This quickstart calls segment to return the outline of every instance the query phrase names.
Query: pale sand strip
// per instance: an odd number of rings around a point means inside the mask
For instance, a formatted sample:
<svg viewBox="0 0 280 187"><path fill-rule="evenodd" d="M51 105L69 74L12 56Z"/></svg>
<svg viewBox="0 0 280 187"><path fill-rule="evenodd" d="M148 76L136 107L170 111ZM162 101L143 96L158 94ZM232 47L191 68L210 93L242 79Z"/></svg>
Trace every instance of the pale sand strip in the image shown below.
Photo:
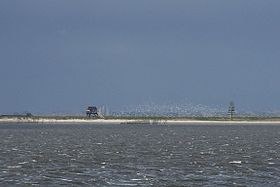
<svg viewBox="0 0 280 187"><path fill-rule="evenodd" d="M37 119L28 119L8 118L2 118L4 119L0 119L0 123L46 123L46 124L48 123L53 124L51 123L60 124L73 124L77 123L88 124L119 124L124 123L128 120L113 120L95 119L90 119L86 120L80 119L69 119L65 120L61 119L43 119L45 118Z"/></svg>
<svg viewBox="0 0 280 187"><path fill-rule="evenodd" d="M175 125L190 125L195 124L208 125L212 124L213 125L234 124L240 125L244 124L253 125L263 125L267 124L276 125L280 125L280 121L264 121L266 120L260 121L214 121L192 120L142 120L134 119L136 120L129 119L131 120L125 119L73 119L69 119L65 120L61 119L43 119L45 118L37 119L32 119L24 118L20 119L16 118L2 118L1 120L0 118L0 123L21 123L42 124L40 123L47 124L157 124L162 125L160 124L170 125L174 124Z"/></svg>
<svg viewBox="0 0 280 187"><path fill-rule="evenodd" d="M183 124L181 125L188 124L211 124L215 125L220 124L220 125L227 124L238 124L243 125L241 124L251 125L249 124L256 125L269 124L280 125L280 121L211 121L193 120L168 120L167 123L170 124Z"/></svg>

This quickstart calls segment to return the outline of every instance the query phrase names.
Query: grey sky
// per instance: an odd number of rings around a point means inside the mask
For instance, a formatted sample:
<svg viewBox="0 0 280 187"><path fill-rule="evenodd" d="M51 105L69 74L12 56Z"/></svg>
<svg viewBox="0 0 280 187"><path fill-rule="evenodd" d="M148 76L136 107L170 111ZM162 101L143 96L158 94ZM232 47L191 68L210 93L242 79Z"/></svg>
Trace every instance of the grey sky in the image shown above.
<svg viewBox="0 0 280 187"><path fill-rule="evenodd" d="M37 1L29 0L0 0L0 82L1 86L0 99L0 113L6 113L26 111L50 113L59 111L73 113L81 113L86 105L105 105L114 108L140 104L149 102L162 103L171 102L178 103L186 101L196 104L213 105L227 105L233 99L238 107L250 110L256 108L260 110L280 110L280 89L279 85L280 75L279 51L280 47L280 10L280 0L234 0L230 1L220 0L144 0L138 1L104 0L100 1L52 0Z"/></svg>

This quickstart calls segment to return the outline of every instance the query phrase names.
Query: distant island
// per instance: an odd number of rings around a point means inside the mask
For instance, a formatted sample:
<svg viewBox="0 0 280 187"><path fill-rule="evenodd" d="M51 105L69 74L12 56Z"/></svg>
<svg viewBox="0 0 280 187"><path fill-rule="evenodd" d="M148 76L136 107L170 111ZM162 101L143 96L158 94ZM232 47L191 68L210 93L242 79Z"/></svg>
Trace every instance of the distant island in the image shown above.
<svg viewBox="0 0 280 187"><path fill-rule="evenodd" d="M153 114L152 112L144 114L117 114L110 115L100 108L93 106L88 106L85 111L84 115L34 115L29 112L23 114L5 115L0 115L0 123L26 123L35 124L44 123L57 124L61 123L68 124L280 124L280 116L275 115L275 116L248 115L244 114L236 114L235 103L231 101L228 108L227 112L214 114L215 115L201 115L191 114L177 115L173 112L164 114Z"/></svg>
<svg viewBox="0 0 280 187"><path fill-rule="evenodd" d="M0 123L30 123L34 124L43 123L60 124L58 123L71 124L79 123L90 124L280 124L280 117L267 117L257 116L249 117L251 116L243 117L237 117L239 116L231 117L199 117L193 116L180 117L158 116L97 116L92 117L84 116L76 116L72 115L56 116L49 115L41 116L36 116L29 113L25 115L0 115Z"/></svg>

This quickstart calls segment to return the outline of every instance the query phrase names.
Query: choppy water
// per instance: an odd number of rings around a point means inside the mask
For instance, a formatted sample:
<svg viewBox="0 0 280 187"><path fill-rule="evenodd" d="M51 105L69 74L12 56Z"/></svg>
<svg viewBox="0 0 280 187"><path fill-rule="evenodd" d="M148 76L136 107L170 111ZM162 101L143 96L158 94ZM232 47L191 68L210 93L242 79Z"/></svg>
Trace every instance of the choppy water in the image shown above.
<svg viewBox="0 0 280 187"><path fill-rule="evenodd" d="M178 126L154 125L56 125L0 124L0 186L27 186L31 185L50 186L64 185L69 186L192 186L280 186L280 126L265 125L251 126L237 125L233 126L227 125L208 126L204 125Z"/></svg>

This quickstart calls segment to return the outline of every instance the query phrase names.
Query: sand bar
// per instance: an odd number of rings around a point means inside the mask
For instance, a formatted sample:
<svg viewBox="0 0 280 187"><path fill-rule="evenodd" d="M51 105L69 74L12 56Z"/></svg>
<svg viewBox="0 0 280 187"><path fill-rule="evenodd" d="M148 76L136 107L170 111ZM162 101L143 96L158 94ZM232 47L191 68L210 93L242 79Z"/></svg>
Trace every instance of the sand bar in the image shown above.
<svg viewBox="0 0 280 187"><path fill-rule="evenodd" d="M263 125L267 124L280 125L280 121L278 120L245 120L225 121L221 120L217 121L213 120L187 120L189 119L183 120L180 119L176 120L175 119L169 120L148 120L134 119L63 119L41 118L36 119L28 118L0 118L0 123L20 123L41 124L148 124L169 125L191 125L195 124L208 125L212 124L213 125L234 124L241 125L245 124L252 125Z"/></svg>

